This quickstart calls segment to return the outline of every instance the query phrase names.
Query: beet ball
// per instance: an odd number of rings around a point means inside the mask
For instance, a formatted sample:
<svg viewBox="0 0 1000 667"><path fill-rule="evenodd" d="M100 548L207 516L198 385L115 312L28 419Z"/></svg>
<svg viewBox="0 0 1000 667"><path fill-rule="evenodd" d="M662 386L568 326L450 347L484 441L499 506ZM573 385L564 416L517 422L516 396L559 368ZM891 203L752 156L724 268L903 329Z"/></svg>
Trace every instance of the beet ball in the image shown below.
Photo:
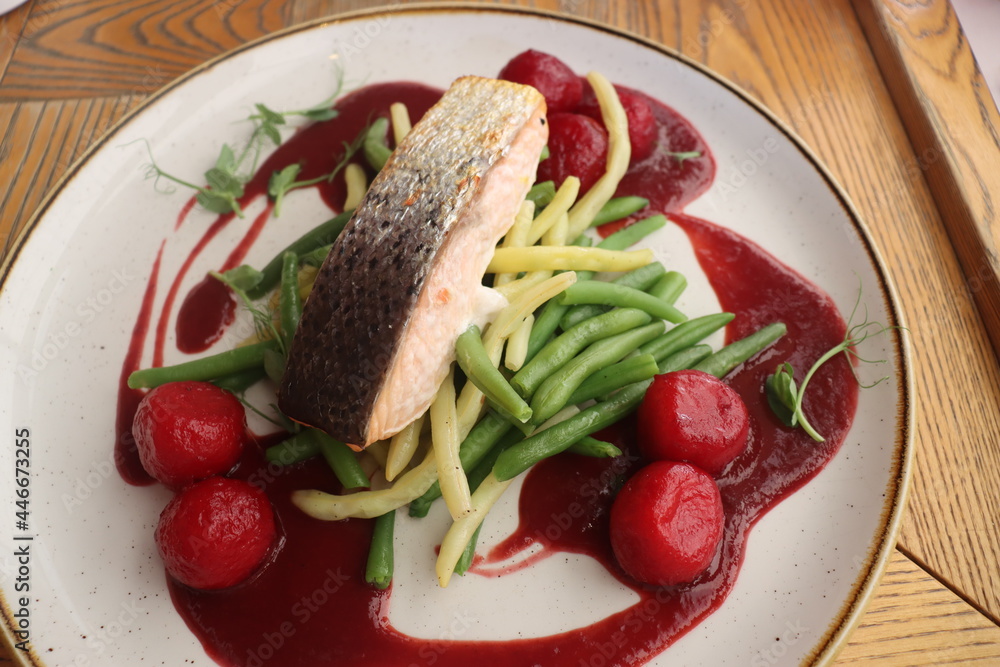
<svg viewBox="0 0 1000 667"><path fill-rule="evenodd" d="M646 98L640 94L627 88L615 85L615 87L627 119L631 151L629 163L633 164L642 160L652 154L656 146L658 130L657 123L651 107ZM601 110L596 97L592 93L587 95L577 112L593 118L603 123Z"/></svg>
<svg viewBox="0 0 1000 667"><path fill-rule="evenodd" d="M580 193L586 193L606 171L608 148L608 135L602 124L589 117L572 113L554 113L549 115L550 130L548 144L550 156L539 163L537 181L553 180L558 188L567 176L575 176L581 180Z"/></svg>
<svg viewBox="0 0 1000 667"><path fill-rule="evenodd" d="M269 500L261 490L244 481L220 477L212 477L185 488L171 500L161 514L155 534L156 544L169 574L184 585L200 589L218 589L230 587L247 579L267 558L276 540L274 515Z"/></svg>
<svg viewBox="0 0 1000 667"><path fill-rule="evenodd" d="M610 515L610 535L613 551L619 564L628 575L643 583L664 586L691 582L711 564L724 532L724 517L721 497L715 481L705 472L689 464L664 461L659 461L647 465L626 482L613 503Z"/></svg>
<svg viewBox="0 0 1000 667"><path fill-rule="evenodd" d="M572 111L581 101L583 87L581 79L564 63L554 56L534 50L527 50L511 59L498 75L500 79L531 86L537 89L545 98L549 113L563 111Z"/></svg>
<svg viewBox="0 0 1000 667"><path fill-rule="evenodd" d="M691 462L712 475L716 475L746 447L749 433L749 413L741 397L730 387L716 377L698 370L683 370L657 376L649 387L638 412L638 438L640 451L648 460L666 460Z"/></svg>
<svg viewBox="0 0 1000 667"><path fill-rule="evenodd" d="M241 456L245 441L246 417L244 407L233 394L209 383L186 381L165 384L151 390L140 403L133 421L133 432L142 466L154 478L172 488L179 488L198 480L229 471Z"/></svg>

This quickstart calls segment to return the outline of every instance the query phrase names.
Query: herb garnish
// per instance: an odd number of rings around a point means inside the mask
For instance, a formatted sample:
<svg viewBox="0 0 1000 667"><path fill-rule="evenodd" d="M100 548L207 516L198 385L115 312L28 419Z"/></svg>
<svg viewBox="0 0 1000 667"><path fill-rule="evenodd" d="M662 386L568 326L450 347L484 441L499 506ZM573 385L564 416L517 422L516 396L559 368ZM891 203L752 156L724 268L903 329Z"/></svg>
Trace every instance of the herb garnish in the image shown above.
<svg viewBox="0 0 1000 667"><path fill-rule="evenodd" d="M292 190L303 187L307 187L324 181L331 182L335 177L348 163L361 148L368 129L367 125L350 144L344 141L345 154L330 173L321 175L314 178L300 181L296 180L302 169L302 165L297 163L293 164L273 173L270 179L268 187L268 194L275 201L274 212L275 217L280 217L281 206L285 195Z"/></svg>
<svg viewBox="0 0 1000 667"><path fill-rule="evenodd" d="M677 160L679 165L683 165L686 160L698 158L702 157L702 151L670 151L664 143L657 142L657 148L668 156L672 156Z"/></svg>
<svg viewBox="0 0 1000 667"><path fill-rule="evenodd" d="M153 158L149 142L145 140L150 162L146 177L157 180L163 178L196 191L196 199L201 206L210 212L220 214L232 212L242 218L243 214L238 201L244 194L244 186L255 174L261 155L268 143L278 146L282 141L280 128L287 125L288 117L302 117L314 122L328 121L336 117L339 112L331 106L343 89L343 75L339 72L336 89L331 96L312 107L281 112L273 110L260 103L254 104L256 112L248 117L254 128L245 146L237 153L227 144L223 144L214 166L204 173L206 185L200 186L171 174L160 168ZM303 182L295 182L295 178L301 169L301 165L289 165L272 176L269 193L276 201L275 215L277 215L283 195L291 189L317 183L326 178L332 178L332 174Z"/></svg>
<svg viewBox="0 0 1000 667"><path fill-rule="evenodd" d="M677 160L679 164L683 164L685 160L699 158L703 155L701 151L687 151L681 152L665 151L667 155L674 157Z"/></svg>
<svg viewBox="0 0 1000 667"><path fill-rule="evenodd" d="M825 440L808 421L802 407L805 391L809 382L820 367L841 352L849 359L854 358L866 363L884 363L886 360L870 360L860 357L854 348L870 337L879 335L896 328L869 321L866 307L864 320L860 323L852 326L854 318L857 313L861 298L861 291L859 287L858 298L847 324L847 332L843 341L826 352L814 363L802 380L801 384L797 386L794 379L794 371L790 363L786 362L779 365L775 373L768 377L765 383L767 399L772 410L786 426L793 427L800 426L817 443ZM885 376L867 385L860 381L851 363L852 374L862 388L870 388L889 378Z"/></svg>
<svg viewBox="0 0 1000 667"><path fill-rule="evenodd" d="M261 272L248 265L243 265L221 273L213 271L209 272L211 276L229 287L239 298L246 309L252 316L258 339L275 339L284 356L284 341L277 329L275 323L274 313L258 306L247 296L247 290L251 289L257 285L264 276Z"/></svg>

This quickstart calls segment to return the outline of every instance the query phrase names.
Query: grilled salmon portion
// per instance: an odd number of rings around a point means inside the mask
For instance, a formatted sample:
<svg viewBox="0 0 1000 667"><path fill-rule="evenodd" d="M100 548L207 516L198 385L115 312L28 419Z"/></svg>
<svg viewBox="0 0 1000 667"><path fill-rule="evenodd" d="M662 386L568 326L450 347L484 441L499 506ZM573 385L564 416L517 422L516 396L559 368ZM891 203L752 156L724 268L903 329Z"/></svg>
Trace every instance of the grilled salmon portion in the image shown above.
<svg viewBox="0 0 1000 667"><path fill-rule="evenodd" d="M279 408L292 419L321 429L338 439L360 448L396 433L427 410L454 359L455 341L482 308L485 295L503 299L480 284L497 242L509 228L534 178L538 159L548 137L544 98L533 88L509 82L475 77L459 78L401 142L374 181L321 268L293 340L279 394Z"/></svg>

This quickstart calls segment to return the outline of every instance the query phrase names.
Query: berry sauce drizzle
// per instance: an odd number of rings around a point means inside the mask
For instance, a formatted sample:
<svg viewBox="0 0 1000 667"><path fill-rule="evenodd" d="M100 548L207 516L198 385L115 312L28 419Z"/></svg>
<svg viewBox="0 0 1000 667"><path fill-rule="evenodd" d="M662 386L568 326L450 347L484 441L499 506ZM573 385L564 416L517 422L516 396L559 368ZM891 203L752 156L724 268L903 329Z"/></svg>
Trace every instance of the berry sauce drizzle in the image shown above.
<svg viewBox="0 0 1000 667"><path fill-rule="evenodd" d="M726 331L727 340L736 340L770 322L784 321L789 334L727 377L727 382L742 395L751 413L750 445L717 476L725 507L725 537L712 565L692 583L668 588L649 588L630 580L615 563L608 538L608 513L615 491L639 465L633 420L625 420L598 435L621 446L626 456L602 460L563 454L536 465L526 476L519 500L519 525L514 532L487 553L478 555L471 572L496 576L561 552L584 554L601 562L611 576L641 596L637 603L591 625L554 636L498 642L421 640L399 633L390 623L391 590L379 591L366 584L363 575L372 526L368 520L321 522L307 517L291 504L290 492L306 487L337 492L337 483L322 461L308 461L283 468L265 460L261 453L271 440L256 440L232 474L264 488L274 506L283 541L270 563L248 582L220 591L197 591L168 580L174 604L212 659L232 667L436 664L442 667L539 665L576 667L600 656L602 665L623 667L645 664L717 609L731 590L739 571L749 530L765 512L813 478L838 451L854 416L858 392L848 362L838 357L817 372L806 408L815 427L828 438L814 444L803 431L786 429L769 411L763 393L764 379L781 360L802 368L844 338L845 323L827 295L752 242L720 226L682 214L681 208L709 187L716 168L709 149L692 125L668 107L648 97L669 153L699 152L699 156L681 161L661 150L631 168L618 194L640 194L651 200L649 211L666 213L685 231L723 308L737 315ZM330 158L345 141L350 142L371 118L386 114L390 102L405 101L416 119L436 100L441 91L414 84L396 83L366 87L340 101L338 121L305 128L280 147L246 188L246 202L266 192L266 176L279 166L303 161L302 178L311 178L331 169ZM118 411L118 441L122 442L139 395L124 384L129 372L137 368L149 329L159 269L156 264L123 369ZM222 326L229 317L225 298L214 296L180 310L178 333L198 318ZM119 446L119 470L129 483L143 483L133 451ZM334 183L316 186L333 212L342 205L343 190ZM515 566L504 565L530 546L538 553ZM154 357L161 360L164 341L158 337L154 345ZM235 266L243 255L233 252L225 266ZM215 330L203 324L205 346ZM230 221L221 216L205 235ZM165 307L160 323L171 316Z"/></svg>

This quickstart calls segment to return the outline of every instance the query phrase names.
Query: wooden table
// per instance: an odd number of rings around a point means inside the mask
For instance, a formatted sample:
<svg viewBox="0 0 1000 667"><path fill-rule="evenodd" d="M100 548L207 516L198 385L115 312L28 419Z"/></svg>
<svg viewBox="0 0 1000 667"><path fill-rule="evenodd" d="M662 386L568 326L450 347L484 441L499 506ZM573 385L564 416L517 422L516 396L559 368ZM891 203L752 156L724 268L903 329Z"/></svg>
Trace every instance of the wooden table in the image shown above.
<svg viewBox="0 0 1000 667"><path fill-rule="evenodd" d="M747 90L793 127L829 167L867 220L897 285L914 350L916 459L908 510L886 577L837 664L867 661L882 665L1000 664L1000 373L990 334L1000 331L994 236L1000 226L996 198L1000 196L1000 122L947 0L672 0L605 2L590 0L528 0L523 3L600 21L649 37L700 61ZM162 85L214 55L283 26L367 5L355 0L146 0L34 0L0 19L0 241L25 222L65 169L120 118Z"/></svg>

